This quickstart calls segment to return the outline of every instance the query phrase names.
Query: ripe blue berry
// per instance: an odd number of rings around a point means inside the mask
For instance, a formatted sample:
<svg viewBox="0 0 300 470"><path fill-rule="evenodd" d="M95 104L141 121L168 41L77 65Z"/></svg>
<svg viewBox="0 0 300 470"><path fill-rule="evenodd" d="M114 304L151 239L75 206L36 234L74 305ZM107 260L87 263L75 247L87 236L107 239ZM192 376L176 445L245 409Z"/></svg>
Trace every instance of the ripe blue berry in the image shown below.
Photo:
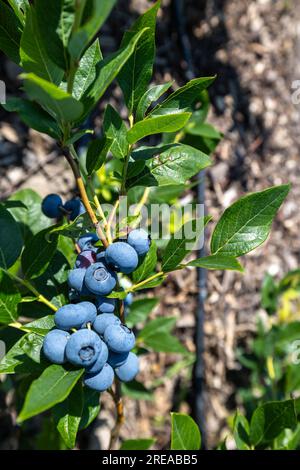
<svg viewBox="0 0 300 470"><path fill-rule="evenodd" d="M85 285L89 291L97 295L106 295L110 294L116 285L117 281L117 277L115 273L110 270L107 266L100 262L98 262L93 264L87 269L85 274L84 281Z"/></svg>
<svg viewBox="0 0 300 470"><path fill-rule="evenodd" d="M104 339L109 349L115 352L119 353L123 353L128 352L134 347L135 343L135 337L133 333L129 328L124 325L108 325L104 332Z"/></svg>
<svg viewBox="0 0 300 470"><path fill-rule="evenodd" d="M107 362L114 368L119 367L125 363L128 357L129 353L130 352L120 353L116 353L112 351L109 351L109 354Z"/></svg>
<svg viewBox="0 0 300 470"><path fill-rule="evenodd" d="M123 364L116 368L115 369L115 373L119 379L123 382L128 382L134 379L137 374L138 374L139 370L139 359L134 353L130 352L127 359Z"/></svg>
<svg viewBox="0 0 300 470"><path fill-rule="evenodd" d="M86 323L93 323L95 320L97 316L97 311L96 307L92 302L84 301L77 304L77 305L84 309L86 314Z"/></svg>
<svg viewBox="0 0 300 470"><path fill-rule="evenodd" d="M99 240L98 235L97 237L96 233L87 233L83 235L78 239L77 243L79 247L82 251L87 250L91 250L95 249L94 245L93 244Z"/></svg>
<svg viewBox="0 0 300 470"><path fill-rule="evenodd" d="M90 374L94 374L100 372L101 370L104 366L108 359L108 355L109 355L108 349L105 343L102 340L101 345L101 350L97 359L95 363L85 369Z"/></svg>
<svg viewBox="0 0 300 470"><path fill-rule="evenodd" d="M54 319L56 326L60 329L68 331L74 328L78 329L83 327L82 326L89 321L90 312L86 309L81 306L81 304L69 304L60 308L55 312Z"/></svg>
<svg viewBox="0 0 300 470"><path fill-rule="evenodd" d="M103 343L99 337L95 332L88 329L82 329L72 334L68 341L66 348L66 357L68 361L77 366L84 367L90 366L95 363L100 353L101 349Z"/></svg>
<svg viewBox="0 0 300 470"><path fill-rule="evenodd" d="M127 239L128 244L134 248L138 255L138 256L142 257L142 256L146 255L149 250L150 246L150 240L148 234L145 230L141 229L135 229L130 232Z"/></svg>
<svg viewBox="0 0 300 470"><path fill-rule="evenodd" d="M78 292L81 293L82 290L84 286L84 278L86 273L86 269L84 268L77 268L70 271L69 270L68 279L68 284L70 288L74 289Z"/></svg>
<svg viewBox="0 0 300 470"><path fill-rule="evenodd" d="M93 324L93 328L98 334L103 335L107 327L111 325L114 326L120 325L121 323L120 319L118 317L111 313L103 313L98 315Z"/></svg>
<svg viewBox="0 0 300 470"><path fill-rule="evenodd" d="M134 271L138 264L138 259L137 252L128 244L124 242L115 242L108 246L105 253L105 258L108 264L118 271L123 273L128 274Z"/></svg>
<svg viewBox="0 0 300 470"><path fill-rule="evenodd" d="M110 365L106 363L100 372L95 374L85 374L84 380L84 384L88 387L97 391L102 392L106 390L112 386L114 379L114 372Z"/></svg>
<svg viewBox="0 0 300 470"><path fill-rule="evenodd" d="M64 209L70 213L69 217L71 221L75 220L78 216L86 212L86 210L83 204L80 199L77 199L75 198L68 201L64 204Z"/></svg>
<svg viewBox="0 0 300 470"><path fill-rule="evenodd" d="M75 263L75 267L78 268L83 268L87 269L90 265L96 262L96 254L94 251L90 250L83 250L77 257Z"/></svg>
<svg viewBox="0 0 300 470"><path fill-rule="evenodd" d="M96 255L96 257L97 261L105 263L105 250L101 250L103 251L99 251Z"/></svg>
<svg viewBox="0 0 300 470"><path fill-rule="evenodd" d="M54 329L47 334L44 339L43 344L43 352L47 359L53 363L58 364L62 364L66 362L65 353L66 346L70 336L68 332L57 329Z"/></svg>
<svg viewBox="0 0 300 470"><path fill-rule="evenodd" d="M59 218L62 214L60 208L63 204L62 200L60 196L56 194L49 194L43 199L41 209L42 207L42 211L47 217L52 218Z"/></svg>
<svg viewBox="0 0 300 470"><path fill-rule="evenodd" d="M104 296L100 296L96 298L96 306L99 313L113 313L115 310L116 303L116 299L103 297Z"/></svg>

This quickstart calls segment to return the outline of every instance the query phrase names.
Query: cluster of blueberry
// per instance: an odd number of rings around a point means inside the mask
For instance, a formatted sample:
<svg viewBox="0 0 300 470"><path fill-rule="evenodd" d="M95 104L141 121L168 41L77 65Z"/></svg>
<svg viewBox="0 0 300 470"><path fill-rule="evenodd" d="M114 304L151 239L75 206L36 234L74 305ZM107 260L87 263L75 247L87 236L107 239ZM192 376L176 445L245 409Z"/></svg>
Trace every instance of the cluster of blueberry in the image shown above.
<svg viewBox="0 0 300 470"><path fill-rule="evenodd" d="M141 229L135 229L130 232L126 241L117 241L111 244L105 249L98 249L94 245L98 238L96 234L88 233L79 238L77 243L81 251L77 257L74 268L69 272L68 279L70 290L70 299L78 301L83 296L87 296L95 301L81 301L63 306L56 312L54 317L56 328L48 333L45 337L43 347L44 354L53 363L62 364L68 361L73 365L85 368L84 384L98 391L104 391L112 385L115 375L122 381L127 382L133 380L139 370L139 364L138 357L131 351L135 344L135 335L126 325L122 324L120 318L115 314L116 306L116 299L106 297L115 287L118 281L117 272L128 274L134 271L149 250L150 242L147 232ZM124 301L125 313L133 299L130 292Z"/></svg>
<svg viewBox="0 0 300 470"><path fill-rule="evenodd" d="M76 198L71 199L64 204L61 198L58 194L49 194L43 199L42 204L42 210L45 215L50 218L60 218L64 214L68 214L70 220L72 221L76 219L79 215L86 212L85 208L83 204L80 199Z"/></svg>

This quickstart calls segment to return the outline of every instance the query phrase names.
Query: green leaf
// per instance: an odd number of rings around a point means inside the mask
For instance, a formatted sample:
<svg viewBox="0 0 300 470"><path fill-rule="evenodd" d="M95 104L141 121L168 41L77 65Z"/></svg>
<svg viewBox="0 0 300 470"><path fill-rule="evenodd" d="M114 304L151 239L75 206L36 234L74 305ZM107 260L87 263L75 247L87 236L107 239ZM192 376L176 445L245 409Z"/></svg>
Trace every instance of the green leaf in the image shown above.
<svg viewBox="0 0 300 470"><path fill-rule="evenodd" d="M110 13L116 2L116 0L101 0L101 3L97 0L93 0L88 2L89 13L87 20L81 26L77 31L72 34L69 44L69 51L71 55L74 59L79 59L82 53L88 45L98 31L101 27ZM91 3L92 3L92 8L90 8Z"/></svg>
<svg viewBox="0 0 300 470"><path fill-rule="evenodd" d="M19 19L21 23L24 23L25 19L24 14L25 16L26 10L26 8L29 7L29 3L28 0L8 0L9 3L14 11L16 15Z"/></svg>
<svg viewBox="0 0 300 470"><path fill-rule="evenodd" d="M0 374L28 373L31 374L37 371L40 371L42 366L31 359L24 351L22 347L24 344L24 338L28 335L24 335L17 341L7 353L0 363Z"/></svg>
<svg viewBox="0 0 300 470"><path fill-rule="evenodd" d="M182 112L181 113L177 113L159 116L148 117L142 121L137 122L127 133L127 139L130 144L133 144L139 140L149 135L158 134L165 132L174 132L180 129L185 126L189 119L192 113Z"/></svg>
<svg viewBox="0 0 300 470"><path fill-rule="evenodd" d="M201 446L201 437L199 429L197 425L193 419L189 416L184 414L171 412L171 450L199 450Z"/></svg>
<svg viewBox="0 0 300 470"><path fill-rule="evenodd" d="M0 204L0 268L8 269L13 265L18 258L21 252L23 246L23 242L21 232L19 226L13 217L10 213L4 206Z"/></svg>
<svg viewBox="0 0 300 470"><path fill-rule="evenodd" d="M83 391L81 383L77 383L65 401L56 405L53 410L53 414L54 420L56 427L67 447L73 449L75 446L77 434L79 427L81 419L83 407Z"/></svg>
<svg viewBox="0 0 300 470"><path fill-rule="evenodd" d="M132 275L133 283L137 283L142 281L151 275L155 269L157 262L157 249L156 245L154 241L152 241L150 247L150 248L147 254L142 262L134 272Z"/></svg>
<svg viewBox="0 0 300 470"><path fill-rule="evenodd" d="M31 189L23 189L16 192L11 196L10 195L9 201L13 202L17 202L21 201L25 207L13 207L9 208L10 213L12 214L14 218L19 224L25 243L33 235L48 227L51 223L49 219L42 213L41 208L42 199L39 194Z"/></svg>
<svg viewBox="0 0 300 470"><path fill-rule="evenodd" d="M39 364L41 361L41 352L44 338L41 336L37 334L33 333L28 333L30 334L25 335L20 342L20 346L21 348L27 356L35 362Z"/></svg>
<svg viewBox="0 0 300 470"><path fill-rule="evenodd" d="M68 396L82 375L84 371L83 369L75 370L62 366L53 364L44 370L40 377L33 381L26 396L24 404L17 422L21 422L44 411L65 400Z"/></svg>
<svg viewBox="0 0 300 470"><path fill-rule="evenodd" d="M213 254L217 253L221 253L236 257L243 255L254 249L263 243L269 235L270 229L274 216L290 190L290 185L281 185L272 187L261 192L253 193L241 198L228 208L224 212L214 230L211 241L211 250Z"/></svg>
<svg viewBox="0 0 300 470"><path fill-rule="evenodd" d="M96 67L98 63L102 60L102 56L100 48L99 39L97 38L91 46L87 50L84 55L81 59L77 70L75 75L73 87L73 96L78 100L80 100L86 91L96 78Z"/></svg>
<svg viewBox="0 0 300 470"><path fill-rule="evenodd" d="M32 72L39 77L59 85L65 72L55 64L48 56L41 39L37 25L36 15L34 6L31 6L26 13L26 21L23 33L22 34L20 48L20 54L22 65L26 72Z"/></svg>
<svg viewBox="0 0 300 470"><path fill-rule="evenodd" d="M138 299L134 301L130 307L129 315L126 319L126 323L131 327L137 324L145 321L149 315L159 302L159 298L141 298L143 299Z"/></svg>
<svg viewBox="0 0 300 470"><path fill-rule="evenodd" d="M140 38L136 45L133 53L122 69L118 77L118 81L123 92L126 104L130 115L136 107L141 97L144 93L152 76L153 67L153 63L155 55L155 34L156 18L157 12L160 6L160 1L158 1L142 15L136 21L129 31L125 32L121 46L126 46L129 42L134 34L148 28Z"/></svg>
<svg viewBox="0 0 300 470"><path fill-rule="evenodd" d="M297 417L295 411L294 400L288 400L286 401L277 401L265 403L257 408L252 415L250 426L250 439L252 444L256 446L260 444L268 443L274 439L285 429L289 428L293 429L297 424Z"/></svg>
<svg viewBox="0 0 300 470"><path fill-rule="evenodd" d="M233 427L233 433L236 445L238 450L250 450L251 446L249 435L250 429L248 421L239 411L237 411L234 418Z"/></svg>
<svg viewBox="0 0 300 470"><path fill-rule="evenodd" d="M9 276L5 272L0 270L0 323L7 324L16 321L18 317L18 312L17 308L18 304L21 300L21 296L15 284Z"/></svg>
<svg viewBox="0 0 300 470"><path fill-rule="evenodd" d="M159 85L154 86L147 90L141 98L138 104L136 111L135 121L137 122L143 119L145 116L147 110L152 103L156 101L172 86L173 82L166 82L165 84Z"/></svg>
<svg viewBox="0 0 300 470"><path fill-rule="evenodd" d="M155 439L150 438L148 439L130 439L123 442L120 448L121 452L123 450L127 451L130 450L147 450L155 443Z"/></svg>
<svg viewBox="0 0 300 470"><path fill-rule="evenodd" d="M159 104L151 111L150 116L161 115L173 113L177 110L183 110L181 109L191 108L191 105L197 100L199 100L202 91L209 87L215 79L215 77L205 77L201 78L197 78L190 81L185 85L177 90L173 93L165 100Z"/></svg>
<svg viewBox="0 0 300 470"><path fill-rule="evenodd" d="M105 162L107 154L111 147L113 142L111 138L105 136L102 138L91 141L88 147L86 159L86 168L89 175L91 175L95 171L99 170Z"/></svg>
<svg viewBox="0 0 300 470"><path fill-rule="evenodd" d="M184 144L178 144L163 152L148 163L147 164L152 174L160 185L177 184L185 183L190 178L211 164L210 158L199 150Z"/></svg>
<svg viewBox="0 0 300 470"><path fill-rule="evenodd" d="M103 123L103 126L106 137L112 140L112 142L110 150L114 157L122 159L127 155L128 151L127 133L127 129L125 124L117 112L112 106L108 104L105 111Z"/></svg>
<svg viewBox="0 0 300 470"><path fill-rule="evenodd" d="M48 315L43 317L26 324L26 330L29 330L42 336L45 336L51 329L55 327L54 316L55 315Z"/></svg>
<svg viewBox="0 0 300 470"><path fill-rule="evenodd" d="M22 261L22 269L25 276L29 279L34 278L39 276L46 270L56 251L58 240L58 236L52 235L50 239L46 237L51 229L45 229L32 237L27 244L22 254L21 263Z"/></svg>
<svg viewBox="0 0 300 470"><path fill-rule="evenodd" d="M97 64L95 78L82 97L81 101L84 103L84 113L81 117L81 121L87 116L102 96L111 83L116 77L133 52L137 42L144 31L142 31L134 35L127 46L119 49L117 52L109 56Z"/></svg>
<svg viewBox="0 0 300 470"><path fill-rule="evenodd" d="M2 105L6 111L11 112L17 112L19 116L28 127L49 135L55 139L60 140L62 135L59 127L54 119L36 103L30 101L25 99L19 98L10 98L7 103Z"/></svg>
<svg viewBox="0 0 300 470"><path fill-rule="evenodd" d="M127 396L134 400L139 400L152 401L153 399L153 395L152 391L147 389L142 383L135 380L126 383L122 383L121 387L122 389L122 394Z"/></svg>
<svg viewBox="0 0 300 470"><path fill-rule="evenodd" d="M187 222L174 234L173 234L168 243L163 254L162 261L162 271L165 272L173 271L185 257L189 252L193 250L196 242L199 238L203 232L206 225L210 219L210 217L206 216L201 218L191 220Z"/></svg>
<svg viewBox="0 0 300 470"><path fill-rule="evenodd" d="M127 294L125 290L121 291L113 291L108 295L105 297L112 298L121 299L121 300L125 299L125 298Z"/></svg>
<svg viewBox="0 0 300 470"><path fill-rule="evenodd" d="M164 281L165 277L163 273L156 278L151 280L146 283L141 285L141 286L135 285L131 288L127 290L132 292L142 290L156 287L160 285Z"/></svg>
<svg viewBox="0 0 300 470"><path fill-rule="evenodd" d="M162 144L155 146L140 146L136 149L131 152L131 156L135 161L146 160L152 159L155 156L157 156L168 150L174 149L176 147L180 145L181 144L176 144L173 143L169 144Z"/></svg>
<svg viewBox="0 0 300 470"><path fill-rule="evenodd" d="M47 0L38 0L35 4L38 29L41 41L42 44L51 60L59 67L64 70L67 70L69 61L68 56L67 47L73 25L74 17L74 10L75 4L74 0L51 0L51 3Z"/></svg>
<svg viewBox="0 0 300 470"><path fill-rule="evenodd" d="M22 25L20 21L11 8L6 5L2 0L0 6L0 49L12 60L19 65L20 60L19 51L21 36L22 29Z"/></svg>
<svg viewBox="0 0 300 470"><path fill-rule="evenodd" d="M83 406L82 415L79 427L80 430L85 429L95 420L98 415L100 411L100 393L94 390L84 387L83 392Z"/></svg>
<svg viewBox="0 0 300 470"><path fill-rule="evenodd" d="M27 74L21 74L21 76L24 80L24 86L27 93L30 98L37 101L42 106L54 117L59 120L66 121L74 121L79 118L83 111L83 105L69 94L51 83L39 77L32 73Z"/></svg>
<svg viewBox="0 0 300 470"><path fill-rule="evenodd" d="M236 258L234 257L221 254L215 254L217 255L212 255L196 259L191 261L183 266L188 266L201 267L206 269L217 270L233 270L243 272L244 270L243 268Z"/></svg>
<svg viewBox="0 0 300 470"><path fill-rule="evenodd" d="M153 350L158 352L183 353L183 354L187 352L183 345L179 342L177 338L170 333L176 321L175 317L161 317L163 318L158 318L148 323L141 331L138 336L138 341L143 343L147 347L151 348Z"/></svg>

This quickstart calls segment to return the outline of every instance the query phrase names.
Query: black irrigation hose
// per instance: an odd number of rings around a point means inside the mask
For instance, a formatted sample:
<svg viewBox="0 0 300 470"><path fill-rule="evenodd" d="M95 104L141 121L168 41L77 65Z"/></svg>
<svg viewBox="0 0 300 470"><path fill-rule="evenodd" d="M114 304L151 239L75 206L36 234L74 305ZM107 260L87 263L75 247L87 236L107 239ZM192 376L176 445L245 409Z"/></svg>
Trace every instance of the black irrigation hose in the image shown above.
<svg viewBox="0 0 300 470"><path fill-rule="evenodd" d="M202 268L197 268L197 279L198 293L196 319L195 344L196 346L196 360L193 372L193 381L194 411L195 419L200 429L202 437L202 448L206 447L205 405L205 371L204 350L205 352L204 336L205 302L207 294L206 283L206 270ZM187 80L195 79L195 74L191 48L189 38L186 32L185 15L185 0L173 0L174 17L176 22L179 43L181 47L183 56L186 63L185 75ZM197 190L197 202L205 207L205 170L198 174L199 180ZM204 242L199 251L199 257L203 257L205 254Z"/></svg>

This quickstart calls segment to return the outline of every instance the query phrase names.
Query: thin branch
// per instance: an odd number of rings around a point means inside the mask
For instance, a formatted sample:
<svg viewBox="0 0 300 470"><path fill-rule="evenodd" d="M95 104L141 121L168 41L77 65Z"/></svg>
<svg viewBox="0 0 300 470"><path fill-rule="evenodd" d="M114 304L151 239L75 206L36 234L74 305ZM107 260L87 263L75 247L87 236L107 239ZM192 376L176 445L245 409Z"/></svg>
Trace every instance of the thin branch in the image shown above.
<svg viewBox="0 0 300 470"><path fill-rule="evenodd" d="M114 401L116 408L116 413L117 413L115 426L114 427L111 432L111 434L109 446L109 450L112 450L115 446L118 440L120 435L120 431L122 426L125 421L124 410L123 403L121 395L121 385L118 379L115 379L115 393L111 388L110 391L109 391Z"/></svg>

